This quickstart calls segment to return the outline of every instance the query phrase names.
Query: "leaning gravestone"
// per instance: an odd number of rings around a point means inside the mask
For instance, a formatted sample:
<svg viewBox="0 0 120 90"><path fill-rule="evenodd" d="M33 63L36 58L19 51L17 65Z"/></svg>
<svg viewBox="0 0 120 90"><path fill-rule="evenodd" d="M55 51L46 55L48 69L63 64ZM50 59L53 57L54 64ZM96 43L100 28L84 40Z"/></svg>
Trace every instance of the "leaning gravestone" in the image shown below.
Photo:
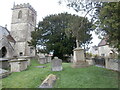
<svg viewBox="0 0 120 90"><path fill-rule="evenodd" d="M42 83L38 88L53 88L54 85L57 78L56 75L50 74Z"/></svg>
<svg viewBox="0 0 120 90"><path fill-rule="evenodd" d="M57 58L59 57L54 57L54 58L51 62L52 66L51 70L54 71L62 71L63 67L62 69L62 60L60 59Z"/></svg>

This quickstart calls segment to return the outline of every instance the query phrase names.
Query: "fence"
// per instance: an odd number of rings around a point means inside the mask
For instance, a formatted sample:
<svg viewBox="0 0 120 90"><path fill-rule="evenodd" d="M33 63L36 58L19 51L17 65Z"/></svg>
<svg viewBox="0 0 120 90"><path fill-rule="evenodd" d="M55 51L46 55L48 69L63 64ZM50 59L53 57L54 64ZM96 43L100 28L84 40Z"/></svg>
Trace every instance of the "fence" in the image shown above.
<svg viewBox="0 0 120 90"><path fill-rule="evenodd" d="M93 58L94 61L96 65L106 66L105 65L105 59L103 58Z"/></svg>

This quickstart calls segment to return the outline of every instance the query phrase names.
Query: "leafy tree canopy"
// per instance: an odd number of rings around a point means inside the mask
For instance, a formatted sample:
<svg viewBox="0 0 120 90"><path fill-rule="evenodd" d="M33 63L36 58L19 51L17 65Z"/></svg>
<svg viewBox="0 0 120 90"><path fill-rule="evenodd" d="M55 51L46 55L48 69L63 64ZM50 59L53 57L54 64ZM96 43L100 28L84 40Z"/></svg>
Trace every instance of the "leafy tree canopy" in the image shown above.
<svg viewBox="0 0 120 90"><path fill-rule="evenodd" d="M120 50L120 39L119 41L120 37L120 28L119 30L120 26L120 17L119 17L120 15L119 10L120 12L120 2L113 2L109 3L103 3L103 5L101 9L98 17L100 18L98 20L99 24L99 28L100 29L96 30L106 37L108 42L109 42L109 44L115 47L116 49L117 47L119 52Z"/></svg>
<svg viewBox="0 0 120 90"><path fill-rule="evenodd" d="M59 0L60 5L63 2L65 2L67 6L71 7L77 12L81 12L81 11L85 13L86 13L86 16L88 13L90 17L91 15L91 20L95 23L93 24L97 26L93 27L97 29L97 34L101 35L99 36L103 36L107 37L107 40L111 46L113 46L118 49L119 52L120 50L120 39L119 41L120 35L119 36L120 32L120 29L119 31L120 25L120 17L119 19L120 13L119 14L120 8L120 2L116 2L118 0L115 0L115 2L102 2L89 0L90 1L86 0Z"/></svg>
<svg viewBox="0 0 120 90"><path fill-rule="evenodd" d="M57 15L58 14L48 16L43 19L43 21L39 22L37 28L36 26L36 31L33 31L32 34L36 33L36 35L32 35L32 39L31 42L32 40L34 41L39 45L46 47L44 48L47 53L52 52L54 56L58 56L59 58L63 59L64 55L68 55L72 54L73 51L72 51L76 46L76 38L79 37L80 42L81 40L81 44L84 43L84 44L88 42L90 42L91 38L91 34L89 33L91 29L90 28L92 24L86 19L88 18L84 18L84 20L84 22L83 20L85 26L80 29L80 26L82 22L80 22L83 18L75 15L73 15L66 13L62 13ZM34 40L35 39L37 40Z"/></svg>

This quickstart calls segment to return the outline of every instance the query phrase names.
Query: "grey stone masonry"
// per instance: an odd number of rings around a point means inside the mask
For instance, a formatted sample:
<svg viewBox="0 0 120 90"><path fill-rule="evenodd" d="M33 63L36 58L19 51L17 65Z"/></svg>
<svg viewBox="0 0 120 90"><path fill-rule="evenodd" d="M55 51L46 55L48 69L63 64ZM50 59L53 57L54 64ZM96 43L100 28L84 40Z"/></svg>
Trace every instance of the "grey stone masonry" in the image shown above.
<svg viewBox="0 0 120 90"><path fill-rule="evenodd" d="M20 72L27 69L28 64L27 59L15 59L10 61L11 68L11 72Z"/></svg>
<svg viewBox="0 0 120 90"><path fill-rule="evenodd" d="M109 69L113 70L118 71L120 72L120 60L116 59L114 59L106 58L105 63L106 68Z"/></svg>
<svg viewBox="0 0 120 90"><path fill-rule="evenodd" d="M60 59L57 58L59 57L54 57L54 58L51 62L52 67L51 70L54 71L62 71L63 67L62 66L62 60Z"/></svg>
<svg viewBox="0 0 120 90"><path fill-rule="evenodd" d="M35 30L36 23L36 19L37 15L35 10L33 9L31 5L27 4L22 4L18 5L14 5L12 9L12 15L11 28L11 32L10 32L12 36L15 40L16 41L15 48L14 47L16 55L19 56L35 56L35 48L29 46L27 42L31 40L32 39L31 36L31 32Z"/></svg>
<svg viewBox="0 0 120 90"><path fill-rule="evenodd" d="M4 69L8 69L10 65L9 64L8 59L4 58L0 58L0 68Z"/></svg>
<svg viewBox="0 0 120 90"><path fill-rule="evenodd" d="M32 65L31 64L31 57L29 56L21 56L18 58L23 59L27 59L28 66Z"/></svg>
<svg viewBox="0 0 120 90"><path fill-rule="evenodd" d="M44 57L39 57L38 62L41 64L46 64L47 62L46 58Z"/></svg>
<svg viewBox="0 0 120 90"><path fill-rule="evenodd" d="M51 62L51 56L45 56L48 63Z"/></svg>

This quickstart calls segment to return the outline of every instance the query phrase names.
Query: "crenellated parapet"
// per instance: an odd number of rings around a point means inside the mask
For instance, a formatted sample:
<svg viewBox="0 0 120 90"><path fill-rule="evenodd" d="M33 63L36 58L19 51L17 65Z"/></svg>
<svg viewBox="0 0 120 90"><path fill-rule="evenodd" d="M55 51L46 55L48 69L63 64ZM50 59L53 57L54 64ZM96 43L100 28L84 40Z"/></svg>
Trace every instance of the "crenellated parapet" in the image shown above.
<svg viewBox="0 0 120 90"><path fill-rule="evenodd" d="M26 4L25 2L24 4L20 4L14 5L13 6L12 10L16 9L27 8L31 9L36 15L36 12L34 8L28 3Z"/></svg>

